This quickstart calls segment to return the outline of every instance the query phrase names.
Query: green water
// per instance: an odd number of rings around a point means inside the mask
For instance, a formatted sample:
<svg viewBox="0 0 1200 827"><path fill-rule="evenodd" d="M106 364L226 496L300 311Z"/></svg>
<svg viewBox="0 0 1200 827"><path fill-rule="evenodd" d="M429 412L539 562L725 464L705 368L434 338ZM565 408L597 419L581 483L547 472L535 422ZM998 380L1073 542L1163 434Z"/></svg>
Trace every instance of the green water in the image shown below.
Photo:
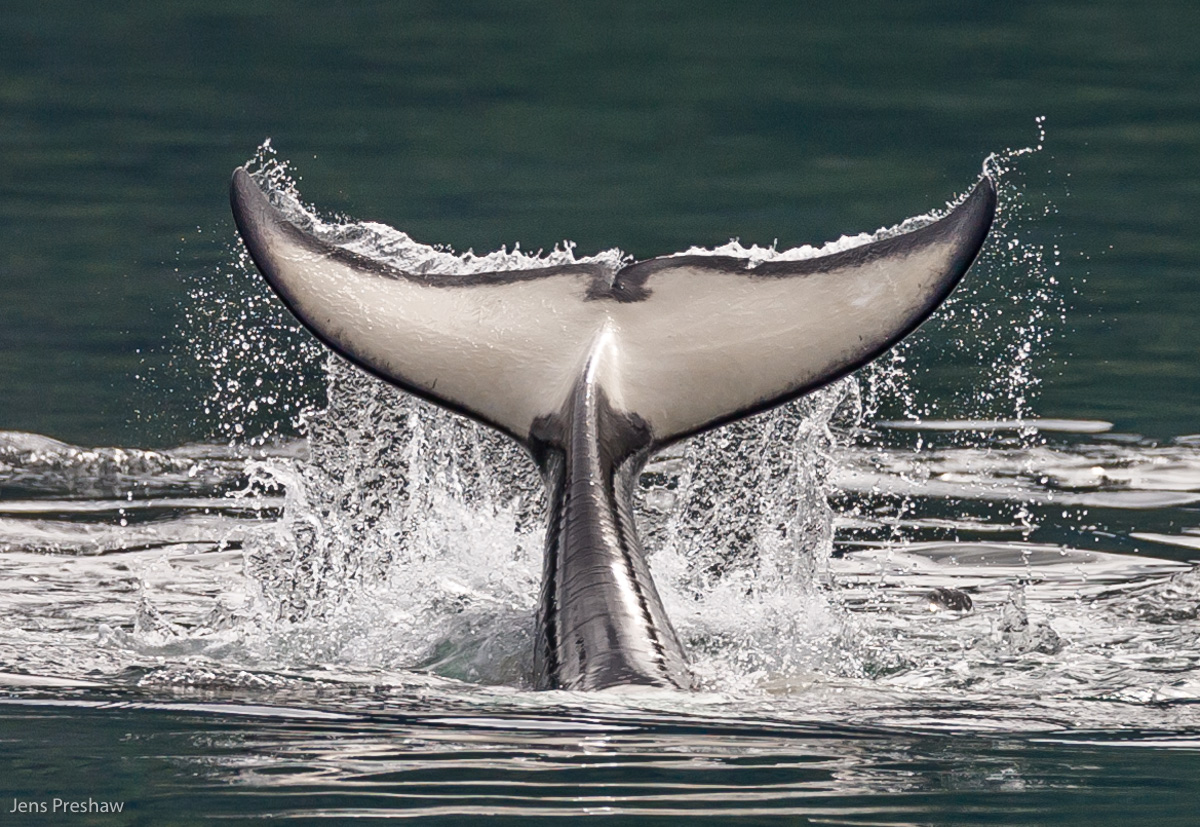
<svg viewBox="0 0 1200 827"><path fill-rule="evenodd" d="M1055 295L1068 306L1065 322L1046 322L1052 343L1039 352L1034 413L1044 417L1103 420L1158 441L1200 432L1200 277L1200 49L1200 5L1185 0L1054 2L655 3L174 1L6 0L0 10L0 431L29 431L84 445L170 446L210 437L218 423L200 409L207 379L186 357L195 289L237 269L227 179L266 137L302 176L302 193L326 211L390 223L421 241L483 252L516 242L529 251L572 239L581 254L617 246L641 258L731 239L788 247L888 225L939 206L970 186L989 153L1037 145L1044 116L1044 149L1018 159L1013 179L1024 209L1011 234L1057 254ZM322 816L418 814L453 824L464 814L505 816L504 785L522 803L515 824L543 806L547 821L593 807L603 816L607 793L638 800L603 823L662 824L683 812L725 821L705 792L736 810L741 792L762 803L739 823L1068 824L1195 823L1197 743L1187 708L1164 741L1154 729L1080 736L1070 744L1018 732L937 732L901 727L705 729L703 722L636 721L639 734L620 736L622 719L561 712L566 732L582 719L617 733L597 744L572 736L545 746L540 728L486 736L488 709L464 711L464 729L392 711L388 695L336 699L343 723L234 710L173 708L173 688L98 697L74 690L12 691L0 716L0 824L40 823L9 814L11 797L108 796L132 803L125 821L80 818L76 823L189 823L238 814ZM954 400L973 375L969 356L931 341L921 388L927 399ZM1151 527L1163 534L1197 522L1195 505L1182 506ZM214 704L247 698L219 689Z"/></svg>
<svg viewBox="0 0 1200 827"><path fill-rule="evenodd" d="M792 245L875 228L930 209L968 187L987 153L1036 144L1035 116L1046 116L1046 149L1022 166L1030 199L1058 210L1028 232L1061 248L1060 274L1078 293L1044 375L1040 414L1110 419L1121 429L1162 436L1196 432L1200 388L1195 369L1200 241L1191 224L1200 189L1200 61L1192 37L1200 10L1190 3L847 4L828 9L785 3L751 5L372 4L352 7L260 2L13 2L0 13L0 271L0 423L83 443L172 444L206 432L181 381L147 388L135 377L183 317L184 279L228 265L233 232L224 194L229 173L266 136L301 171L305 194L325 209L386 221L424 241L486 251L514 241L531 250L571 238L584 253L616 245L641 257L729 239ZM138 420L132 407L170 415Z"/></svg>
<svg viewBox="0 0 1200 827"><path fill-rule="evenodd" d="M581 755L555 743L580 734L552 735L528 726L500 735L465 732L454 736L463 763L475 762L477 769L442 768L433 754L451 736L408 711L333 724L243 719L214 707L206 711L122 710L31 713L20 708L0 715L0 737L16 739L11 761L49 769L33 784L23 774L11 789L19 801L123 801L125 817L12 814L13 798L0 801L0 823L191 824L263 819L289 812L288 823L359 823L394 818L444 825L475 823L508 825L569 823L556 810L574 803L577 816L606 825L650 825L686 823L890 825L1072 825L1189 824L1200 800L1194 786L1199 754L1146 748L1137 737L1125 743L1083 740L1065 744L1008 735L977 737L859 732L850 727L836 733L767 727L751 736L663 722L615 735ZM741 817L703 807L705 795L743 797ZM76 746L64 768L60 740L64 725L76 731ZM662 759L674 752L697 756L673 766ZM635 814L620 814L622 801L642 801ZM873 796L838 794L847 787ZM111 744L114 729L123 732L121 743ZM87 779L106 778L102 790Z"/></svg>

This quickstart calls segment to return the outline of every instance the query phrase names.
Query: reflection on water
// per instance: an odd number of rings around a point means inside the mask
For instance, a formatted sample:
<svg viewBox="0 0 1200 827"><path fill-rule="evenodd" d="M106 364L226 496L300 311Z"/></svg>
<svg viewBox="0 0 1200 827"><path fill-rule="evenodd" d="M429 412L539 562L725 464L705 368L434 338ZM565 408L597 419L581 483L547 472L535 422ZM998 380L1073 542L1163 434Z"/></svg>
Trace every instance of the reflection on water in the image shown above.
<svg viewBox="0 0 1200 827"><path fill-rule="evenodd" d="M829 823L868 824L987 823L999 813L1040 812L1039 823L1082 823L1080 788L1109 799L1114 809L1098 823L1136 822L1154 812L1121 797L1147 781L1180 794L1180 808L1196 803L1188 775L1198 767L1200 741L1148 733L1079 732L1066 739L1040 735L907 733L832 725L814 728L751 715L732 725L712 718L646 713L631 720L627 713L581 707L511 710L497 718L466 708L428 712L399 702L388 712L359 709L324 715L304 710L195 702L57 702L52 706L26 700L3 704L2 733L19 723L24 732L15 757L34 763L49 750L57 716L70 714L86 744L121 731L126 751L160 772L183 771L194 776L196 793L172 801L153 783L137 798L144 813L168 815L183 802L195 801L200 815L385 816L441 816L447 824L465 815L523 817L573 814L728 816L806 816ZM1155 753L1167 748L1178 756L1168 774L1155 764Z"/></svg>
<svg viewBox="0 0 1200 827"><path fill-rule="evenodd" d="M61 727L70 725L84 748L74 762L75 772L104 772L108 797L133 801L141 814L163 821L228 815L304 818L419 817L447 825L483 815L501 823L526 823L531 817L605 815L624 823L646 823L646 818L754 819L760 823L917 824L1051 823L1068 824L1184 823L1198 802L1193 780L1200 765L1200 740L1192 733L1127 730L1058 730L1052 724L989 728L985 720L949 725L937 707L927 709L928 725L858 727L852 723L792 721L774 712L693 703L668 711L585 698L500 698L454 703L386 689L320 696L329 709L314 709L312 689L297 694L302 706L289 706L286 692L268 705L230 699L236 689L208 688L220 701L204 701L205 690L188 691L184 700L146 699L129 690L108 698L39 697L33 690L0 702L0 738L19 734L8 754L15 767L41 767L61 751ZM8 778L15 795L35 797L40 790L87 794L86 783L57 772L36 776L20 770Z"/></svg>
<svg viewBox="0 0 1200 827"><path fill-rule="evenodd" d="M521 689L533 597L516 592L537 585L523 564L475 576L451 558L441 580L415 566L409 580L379 579L317 611L278 615L282 586L244 558L280 538L294 504L278 482L304 463L305 445L287 442L258 450L250 463L240 450L210 445L165 452L77 448L27 434L0 434L2 617L0 737L10 739L17 791L84 791L77 780L19 769L43 765L67 725L90 747L74 768L121 759L143 769L109 773L148 817L171 815L182 789L201 812L333 818L364 815L510 819L588 813L633 820L702 814L852 824L965 824L1017 820L1083 824L1079 797L1110 802L1100 824L1180 815L1196 804L1192 781L1200 759L1200 585L1186 541L1199 535L1200 448L1072 432L1067 422L1033 448L1014 446L1002 428L969 436L933 425L915 452L912 430L879 428L865 441L832 450L828 476L838 490L834 554L815 568L817 587L754 589L748 561L733 560L729 582L667 567L654 564L679 613L687 601L719 613L679 621L706 691L577 695ZM683 454L662 457L645 472L643 515L668 544L672 526L650 510L685 509L698 472ZM486 518L502 549L529 532L509 503ZM1134 793L1146 785L1177 792L1141 801ZM945 602L938 590L968 595L970 608ZM418 628L431 637L435 655L414 644ZM265 466L281 469L269 484L253 482ZM773 615L788 596L805 607ZM1073 538L1070 544L1038 538L1046 531ZM1043 527L1038 509L1054 513L1053 529Z"/></svg>
<svg viewBox="0 0 1200 827"><path fill-rule="evenodd" d="M1067 726L1108 724L1109 702L1133 702L1121 719L1132 726L1167 724L1187 713L1171 705L1200 699L1196 660L1200 655L1200 581L1188 561L1200 527L1200 447L1103 442L1071 434L1034 448L926 446L920 451L881 448L877 433L874 446L840 448L831 459L838 503L832 558L782 573L770 560L708 557L689 569L670 545L674 521L707 518L687 511L696 477L686 457L663 455L644 472L643 521L658 528L653 564L707 691L772 702L797 715L808 715L814 698L843 707L837 719L873 722L870 699L883 690L907 701L970 704L984 699L1015 721L1038 699L1037 717ZM0 434L0 467L7 494L0 507L6 603L1 651L6 671L121 685L196 686L243 672L249 689L295 680L433 682L453 694L478 684L524 686L537 570L537 524L515 518L512 501L493 513L462 515L464 488L430 483L435 492L459 491L456 503L418 501L444 533L415 532L431 542L385 565L363 544L361 560L343 555L328 564L357 565L358 584L312 593L302 606L292 591L321 580L319 561L286 556L301 547L294 526L312 518L312 506L280 493L278 479L301 481L302 444L280 444L249 462L235 449L199 445L171 452L79 449L29 434ZM280 469L269 490L255 490L254 479L268 463ZM386 534L392 514L383 512L374 525ZM1039 510L1053 511L1053 525L1044 528ZM1073 543L1050 542L1040 534L1070 537ZM774 513L751 515L774 526ZM965 608L946 596L965 595Z"/></svg>

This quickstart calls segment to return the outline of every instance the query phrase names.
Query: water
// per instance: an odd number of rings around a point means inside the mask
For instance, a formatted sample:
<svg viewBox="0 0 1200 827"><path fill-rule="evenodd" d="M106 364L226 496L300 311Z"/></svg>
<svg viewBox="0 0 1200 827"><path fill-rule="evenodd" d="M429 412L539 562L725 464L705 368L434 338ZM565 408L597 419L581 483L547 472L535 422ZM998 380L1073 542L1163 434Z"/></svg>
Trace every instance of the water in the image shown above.
<svg viewBox="0 0 1200 827"><path fill-rule="evenodd" d="M1197 805L1200 497L1194 213L1198 124L1192 6L1052 3L997 13L938 2L912 10L865 2L836 11L669 4L651 9L477 3L450 9L115 2L81 16L71 3L13 3L0 14L0 138L7 176L0 188L0 764L0 812L15 823L193 823L221 817L421 817L430 823L555 821L585 813L617 825L679 822L902 824L1192 823ZM500 439L362 378L302 337L238 256L223 194L228 174L267 136L302 177L298 190L336 230L337 213L390 222L420 241L444 242L515 267L528 252L581 257L617 247L639 257L727 242L783 250L920 216L967 188L988 153L1000 153L1003 217L980 263L943 313L895 355L795 407L679 445L648 466L637 508L657 581L695 667L698 692L572 695L529 691L530 640L540 561L541 493L526 459ZM12 814L13 800L50 803L55 798L125 802L121 816ZM355 239L375 252L457 262L373 228Z"/></svg>
<svg viewBox="0 0 1200 827"><path fill-rule="evenodd" d="M833 449L827 484L837 491L834 550L814 581L763 570L761 557L697 577L671 561L671 525L660 528L654 570L695 664L702 691L588 695L528 691L537 549L512 502L466 512L444 500L422 519L402 563L342 536L321 543L288 525L314 516L293 494L319 478L300 443L275 444L251 465L233 449L201 445L165 453L91 451L14 433L0 436L5 473L4 532L3 736L11 748L14 793L126 799L151 821L178 816L181 795L197 819L231 813L307 817L374 814L456 819L471 814L510 818L605 812L633 824L650 817L808 817L820 823L965 823L1079 821L1101 800L1111 823L1179 814L1194 805L1200 578L1186 560L1200 539L1192 524L1200 471L1200 446L1152 446L1070 432L1058 421L1054 437L1030 450L991 436L979 448L937 443L939 433L918 454L906 429L879 429L869 444ZM678 476L698 473L694 456L664 458L647 469L646 498L687 487ZM281 492L251 484L264 467L310 475ZM438 440L463 427L422 409L409 413ZM935 601L938 588L968 593L973 609L959 612ZM376 510L378 532L398 516L393 500L350 506ZM471 500L462 487L441 481L433 499ZM320 566L376 566L323 581ZM675 508L657 507L689 519L677 492ZM1126 544L1139 553L1095 551Z"/></svg>

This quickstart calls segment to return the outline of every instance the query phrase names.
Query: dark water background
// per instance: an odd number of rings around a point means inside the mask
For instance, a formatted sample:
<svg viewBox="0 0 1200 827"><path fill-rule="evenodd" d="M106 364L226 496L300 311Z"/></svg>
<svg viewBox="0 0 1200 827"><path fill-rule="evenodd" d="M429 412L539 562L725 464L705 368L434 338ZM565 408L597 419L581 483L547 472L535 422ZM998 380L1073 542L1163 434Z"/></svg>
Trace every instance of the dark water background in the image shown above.
<svg viewBox="0 0 1200 827"><path fill-rule="evenodd" d="M234 257L227 179L266 136L303 176L303 194L325 209L396 225L422 241L482 251L517 242L527 251L573 239L581 254L616 246L642 257L738 239L786 247L879 227L939 206L972 183L988 153L1035 145L1045 117L1045 148L1019 165L1023 193L1043 218L1027 225L1037 243L1056 247L1068 315L1039 365L1038 415L1112 421L1118 430L1162 440L1199 432L1200 242L1193 219L1200 201L1200 6L1192 2L892 3L487 3L82 2L7 0L0 8L0 430L33 432L84 445L172 446L209 437L216 423L199 411L206 380L181 359L189 286L228 266ZM1146 729L1066 738L874 728L814 729L765 717L752 734L714 729L701 718L670 718L621 735L621 715L569 716L575 731L544 708L497 728L477 706L454 716L383 695L335 699L331 720L221 707L228 694L189 710L160 705L164 691L114 693L64 688L40 706L21 693L0 712L0 824L33 822L11 814L11 796L93 795L132 801L130 823L188 823L235 814L415 814L453 824L470 814L523 824L540 805L552 821L568 801L604 815L607 795L639 799L604 823L649 824L706 814L705 800L751 796L741 823L1065 824L1196 823L1197 739ZM958 353L927 364L926 395L951 397L971 372ZM585 722L610 734L589 741Z"/></svg>
<svg viewBox="0 0 1200 827"><path fill-rule="evenodd" d="M1041 415L1106 418L1122 429L1166 437L1200 430L1196 418L1200 240L1192 226L1200 189L1200 62L1193 36L1200 10L1188 2L730 4L368 3L181 2L13 2L0 11L0 355L0 424L81 443L175 444L206 432L187 393L147 387L133 377L181 319L181 279L228 263L232 229L225 193L229 173L266 137L300 168L306 195L325 208L402 227L418 240L486 251L514 241L531 250L572 238L582 254L616 245L641 257L729 239L788 246L875 228L926 211L967 188L988 152L1036 144L1035 116L1046 116L1046 150L1026 167L1030 192L1058 209L1030 231L1060 245L1062 277L1078 291L1042 391ZM134 406L172 415L137 420ZM930 386L956 381L950 366Z"/></svg>

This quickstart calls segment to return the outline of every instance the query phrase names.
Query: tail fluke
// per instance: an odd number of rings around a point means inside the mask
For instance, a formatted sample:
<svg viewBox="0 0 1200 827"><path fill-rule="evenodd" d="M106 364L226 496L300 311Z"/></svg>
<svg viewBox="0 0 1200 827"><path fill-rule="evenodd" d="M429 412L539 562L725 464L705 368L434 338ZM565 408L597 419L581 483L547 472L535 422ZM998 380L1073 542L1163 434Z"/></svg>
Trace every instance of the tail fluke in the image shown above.
<svg viewBox="0 0 1200 827"><path fill-rule="evenodd" d="M789 401L851 372L876 358L918 327L949 295L976 257L993 220L997 198L992 180L983 176L969 196L943 218L916 230L828 255L792 261L780 260L749 266L745 260L702 255L661 258L633 264L617 275L617 291L643 294L646 299L613 308L622 330L621 389L614 397L651 424L657 444L664 444Z"/></svg>
<svg viewBox="0 0 1200 827"><path fill-rule="evenodd" d="M983 176L971 194L945 217L919 229L822 257L751 264L745 259L703 255L665 257L635 263L614 271L594 263L519 271L450 276L407 273L326 242L294 225L272 205L245 168L233 175L231 199L238 228L255 263L292 312L324 342L353 362L409 391L480 420L526 442L534 421L561 411L584 368L603 347L603 369L597 377L615 408L642 417L658 446L795 398L866 364L916 328L944 300L972 263L991 225L997 196L991 179Z"/></svg>
<svg viewBox="0 0 1200 827"><path fill-rule="evenodd" d="M456 276L429 276L405 272L329 243L291 223L268 199L244 167L234 171L230 199L238 229L256 266L294 315L322 341L347 359L407 391L477 419L524 441L534 420L562 404L578 372L595 322L593 308L579 300L604 273L594 265Z"/></svg>

